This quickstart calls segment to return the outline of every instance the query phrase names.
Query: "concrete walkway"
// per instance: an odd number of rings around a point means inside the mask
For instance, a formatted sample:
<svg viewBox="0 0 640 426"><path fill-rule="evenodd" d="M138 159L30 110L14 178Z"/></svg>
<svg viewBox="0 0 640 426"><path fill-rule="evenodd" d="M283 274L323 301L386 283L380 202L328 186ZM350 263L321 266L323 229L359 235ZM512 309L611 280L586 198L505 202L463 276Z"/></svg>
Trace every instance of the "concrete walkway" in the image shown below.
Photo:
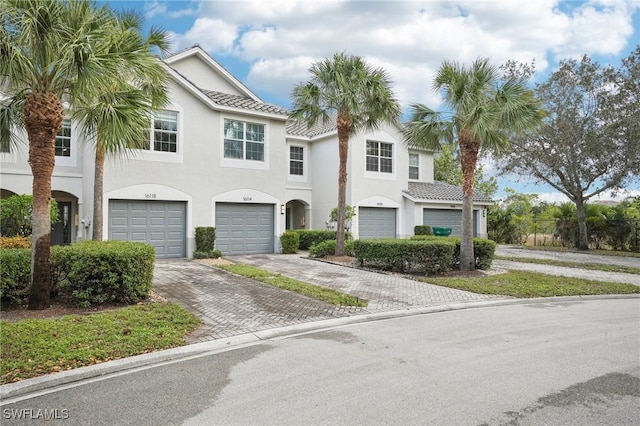
<svg viewBox="0 0 640 426"><path fill-rule="evenodd" d="M640 257L609 256L583 253L529 250L518 247L508 246L498 246L496 250L496 256L528 258L590 264L598 264L640 268ZM511 270L525 270L553 275L596 280L602 281L626 283L640 286L640 274L634 274L593 270L538 264L501 260L494 260L492 267Z"/></svg>
<svg viewBox="0 0 640 426"><path fill-rule="evenodd" d="M508 299L502 296L482 295L418 282L391 274L384 274L360 270L304 258L300 255L267 254L262 255L232 256L230 260L259 267L310 283L336 289L370 301L367 308L336 306L252 280L186 259L157 261L154 276L154 290L163 297L181 304L204 321L204 325L187 338L187 343L194 343L309 322L359 315L421 307L428 307L446 304Z"/></svg>

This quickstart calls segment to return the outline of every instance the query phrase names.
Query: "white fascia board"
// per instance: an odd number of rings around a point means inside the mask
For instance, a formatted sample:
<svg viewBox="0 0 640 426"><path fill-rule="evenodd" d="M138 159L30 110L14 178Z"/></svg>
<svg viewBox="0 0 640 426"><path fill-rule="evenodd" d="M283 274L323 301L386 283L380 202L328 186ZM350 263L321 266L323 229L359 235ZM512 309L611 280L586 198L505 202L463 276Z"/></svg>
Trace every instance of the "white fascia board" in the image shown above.
<svg viewBox="0 0 640 426"><path fill-rule="evenodd" d="M189 91L196 97L214 110L219 111L237 113L245 115L248 114L266 118L278 119L286 121L288 117L286 116L270 113L253 110L236 108L223 106L215 103L205 94L180 74L167 65L165 63L165 66L170 74L176 82Z"/></svg>
<svg viewBox="0 0 640 426"><path fill-rule="evenodd" d="M260 98L244 85L241 81L236 78L210 56L199 46L195 46L191 48L163 60L168 64L172 63L193 55L198 55L209 66L219 73L223 78L236 87L243 93L255 101L262 102Z"/></svg>
<svg viewBox="0 0 640 426"><path fill-rule="evenodd" d="M418 204L427 203L433 204L452 205L457 205L462 206L463 201L455 200L448 200L430 199L416 198L405 192L402 192L402 196L413 202ZM473 204L475 206L488 206L493 204L493 202L479 201L474 201Z"/></svg>

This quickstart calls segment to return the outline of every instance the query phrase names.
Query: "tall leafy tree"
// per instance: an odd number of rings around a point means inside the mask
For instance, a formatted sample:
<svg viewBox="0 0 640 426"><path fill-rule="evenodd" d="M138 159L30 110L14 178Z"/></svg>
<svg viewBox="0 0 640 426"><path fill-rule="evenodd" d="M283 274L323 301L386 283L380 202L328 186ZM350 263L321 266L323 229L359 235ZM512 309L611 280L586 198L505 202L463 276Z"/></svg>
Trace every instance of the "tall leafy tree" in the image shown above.
<svg viewBox="0 0 640 426"><path fill-rule="evenodd" d="M459 155L455 145L442 144L434 159L434 180L443 182L458 186L462 186L463 182L463 175ZM498 189L497 179L493 176L485 177L482 165L478 164L474 173L474 186L477 191L489 197L493 197L496 193Z"/></svg>
<svg viewBox="0 0 640 426"><path fill-rule="evenodd" d="M310 68L311 78L308 82L298 84L293 91L293 109L290 118L305 121L309 129L318 122L327 123L335 120L337 128L339 149L339 160L336 255L344 255L345 221L348 147L350 137L363 130L377 129L383 123L396 123L400 112L399 104L392 91L390 78L384 69L371 67L363 58L343 53L337 53L332 57L316 62Z"/></svg>
<svg viewBox="0 0 640 426"><path fill-rule="evenodd" d="M110 19L107 8L98 9L93 2L76 0L65 1L51 0L0 0L0 73L4 95L0 103L0 143L6 147L24 128L29 144L29 162L33 176L33 211L32 266L29 309L45 309L49 307L51 274L50 267L50 232L51 177L55 161L55 138L61 127L64 116L63 98L72 105L81 93L100 92L105 89L105 77L118 74L120 62L117 57L111 56L102 44L110 42L105 36L105 29Z"/></svg>
<svg viewBox="0 0 640 426"><path fill-rule="evenodd" d="M584 204L591 198L607 190L617 190L640 177L640 45L624 60L619 68L603 67L585 55L581 60L564 60L546 81L536 86L535 91L547 113L542 126L534 132L527 132L512 140L512 149L504 161L502 171L506 173L516 173L532 177L551 186L568 197L575 206L577 211L579 237L577 246L581 249L588 249L587 217Z"/></svg>
<svg viewBox="0 0 640 426"><path fill-rule="evenodd" d="M474 177L478 156L482 148L497 152L504 151L509 147L509 135L537 125L540 115L538 105L532 94L527 88L525 79L513 77L502 79L498 68L490 64L488 59L477 59L469 68L454 62L445 61L438 70L433 85L434 90L442 95L446 112L437 112L422 104L413 104L411 117L404 130L405 140L409 145L434 149L439 149L441 143L458 145L463 176L463 206L462 213L461 270L473 270L475 266L475 259L473 251L473 207Z"/></svg>
<svg viewBox="0 0 640 426"><path fill-rule="evenodd" d="M167 51L169 47L168 33L153 27L145 38L141 33L142 17L132 11L119 15L114 15L108 29L109 44L104 46L110 55L118 55L122 64L122 71L109 82L107 89L98 93L90 92L80 93L75 103L74 116L82 125L90 140L95 142L95 160L93 218L93 240L103 240L103 188L105 155L126 154L130 149L142 148L149 142L145 135L149 131L152 112L168 102L166 82L167 74L163 65L153 54L153 50Z"/></svg>

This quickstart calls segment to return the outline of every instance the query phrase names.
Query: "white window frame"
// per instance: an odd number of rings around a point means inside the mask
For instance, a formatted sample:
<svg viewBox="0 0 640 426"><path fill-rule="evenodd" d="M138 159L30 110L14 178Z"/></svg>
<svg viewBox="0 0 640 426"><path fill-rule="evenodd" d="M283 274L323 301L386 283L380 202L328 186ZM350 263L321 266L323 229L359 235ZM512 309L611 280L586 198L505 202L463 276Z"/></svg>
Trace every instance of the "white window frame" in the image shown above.
<svg viewBox="0 0 640 426"><path fill-rule="evenodd" d="M76 167L77 163L78 152L79 146L78 140L79 130L78 126L69 117L65 116L64 120L70 123L70 133L69 144L70 156L61 156L55 155L55 166L70 167ZM56 135L56 139L60 136ZM62 125L64 127L64 121Z"/></svg>
<svg viewBox="0 0 640 426"><path fill-rule="evenodd" d="M409 180L418 181L420 178L420 155L417 153L410 152L408 156L408 176ZM414 167L417 171L417 177L413 178L412 176L411 178L411 171ZM417 164L413 165L412 166L411 161L412 157L417 159Z"/></svg>
<svg viewBox="0 0 640 426"><path fill-rule="evenodd" d="M364 145L364 174L366 178L389 180L395 180L397 171L396 162L397 154L396 143L378 139L366 139ZM387 144L391 146L391 164L392 172L381 172L380 169L381 162L380 161L381 158L389 158L380 156L380 144ZM368 145L370 142L378 144L378 154L376 157L378 160L378 171L371 171L367 170L367 158L372 156L368 154Z"/></svg>
<svg viewBox="0 0 640 426"><path fill-rule="evenodd" d="M290 181L306 181L307 179L308 171L307 173L308 168L307 164L308 152L306 145L296 144L291 144L286 146L288 151L287 156L288 159L287 164L287 170L288 176ZM302 149L302 175L295 174L291 174L291 162L294 161L300 162L300 160L291 158L291 148L298 148Z"/></svg>
<svg viewBox="0 0 640 426"><path fill-rule="evenodd" d="M220 150L220 167L226 167L260 170L269 170L269 123L261 120L245 117L228 115L221 117L220 126L220 138L219 142ZM230 139L225 137L225 120L243 122L243 158L225 158L225 139ZM253 124L262 125L264 129L263 152L263 160L256 160L246 159L246 142L255 142L246 139L246 124Z"/></svg>
<svg viewBox="0 0 640 426"><path fill-rule="evenodd" d="M155 161L160 162L183 163L184 148L185 141L184 134L184 111L182 107L176 104L171 103L161 110L163 111L168 111L176 113L176 122L177 126L176 141L176 152L156 151L154 145L154 140L152 136L154 132L154 119L152 118L149 125L149 145L150 149L141 149L135 150L136 154L133 159L145 161Z"/></svg>

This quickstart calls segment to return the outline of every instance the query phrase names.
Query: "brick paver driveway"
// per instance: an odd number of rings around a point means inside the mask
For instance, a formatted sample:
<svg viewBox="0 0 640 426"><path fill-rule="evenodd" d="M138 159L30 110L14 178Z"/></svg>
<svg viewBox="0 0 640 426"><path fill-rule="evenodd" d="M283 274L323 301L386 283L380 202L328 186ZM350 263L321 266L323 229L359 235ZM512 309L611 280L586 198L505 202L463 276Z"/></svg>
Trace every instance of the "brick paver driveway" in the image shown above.
<svg viewBox="0 0 640 426"><path fill-rule="evenodd" d="M395 275L365 271L304 258L298 255L267 254L228 257L234 262L249 264L307 282L336 289L370 301L368 308L339 307L288 291L283 290L186 259L155 261L154 290L161 295L184 306L203 320L204 325L189 337L187 343L194 343L290 325L369 313L448 304L506 298L501 296L487 296L421 283Z"/></svg>

